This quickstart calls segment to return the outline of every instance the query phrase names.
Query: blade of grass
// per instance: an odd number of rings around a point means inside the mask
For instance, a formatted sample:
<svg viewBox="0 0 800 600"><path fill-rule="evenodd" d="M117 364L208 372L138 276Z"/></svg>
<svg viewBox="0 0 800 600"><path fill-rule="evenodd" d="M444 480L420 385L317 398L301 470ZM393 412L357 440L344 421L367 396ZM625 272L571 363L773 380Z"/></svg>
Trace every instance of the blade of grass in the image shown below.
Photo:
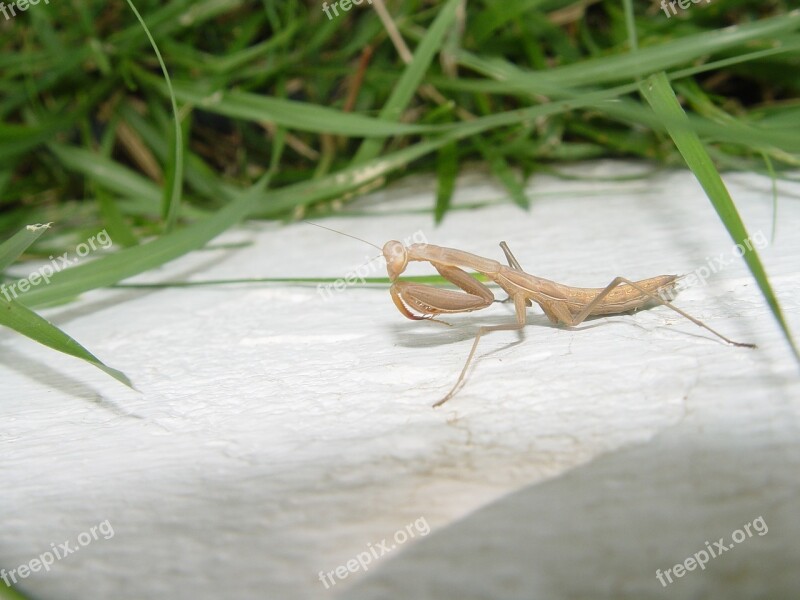
<svg viewBox="0 0 800 600"><path fill-rule="evenodd" d="M215 280L191 281L185 282L177 281L153 283L124 283L114 284L112 288L127 289L160 289L176 287L194 287L227 285L274 283L290 283L294 284L313 283L334 283L341 280L341 278L325 277L299 277L297 278L254 278ZM455 287L452 282L439 275L423 275L419 276L404 276L403 280L408 282L434 284ZM366 277L348 285L358 287L366 284L384 285L389 286L394 282L388 277ZM479 273L471 273L473 277L480 281L495 285L486 275Z"/></svg>
<svg viewBox="0 0 800 600"><path fill-rule="evenodd" d="M771 181L771 185L773 201L773 209L771 231L770 243L774 243L776 234L777 226L778 199L777 178L772 162L769 157L764 151L761 154L765 162Z"/></svg>
<svg viewBox="0 0 800 600"><path fill-rule="evenodd" d="M489 165L492 173L507 190L513 202L525 211L529 208L529 203L523 185L517 178L505 158L478 136L471 141L473 141L480 151Z"/></svg>
<svg viewBox="0 0 800 600"><path fill-rule="evenodd" d="M235 90L227 90L186 81L175 81L174 88L176 98L185 103L195 105L200 109L238 119L273 122L293 130L351 136L380 137L425 133L436 130L436 126L395 123L305 102L276 98ZM131 67L139 80L163 94L168 95L166 87L161 79L137 67Z"/></svg>
<svg viewBox="0 0 800 600"><path fill-rule="evenodd" d="M459 55L461 64L501 81L496 91L500 93L502 87L511 93L515 91L534 95L545 94L554 98L570 98L581 102L582 107L588 105L626 124L642 124L652 128L663 128L672 117L655 118L652 112L638 102L627 99L624 95L637 91L637 84L633 83L600 90L564 87L535 79L538 74L524 71L512 64L498 59L487 60L462 51ZM717 140L737 143L749 147L755 142L765 146L773 146L788 152L800 149L800 138L789 130L763 127L740 121L722 124L706 119L692 116L689 123L696 132ZM672 79L707 70L699 67L692 67L669 75Z"/></svg>
<svg viewBox="0 0 800 600"><path fill-rule="evenodd" d="M153 38L149 29L131 0L126 1L142 27L155 53L163 74L169 93L173 113L174 125L173 140L174 144L171 165L168 171L168 185L164 187L163 206L163 214L165 221L165 230L170 231L173 227L177 218L180 205L183 179L183 156L184 140L182 135L177 105L169 74L158 47Z"/></svg>
<svg viewBox="0 0 800 600"><path fill-rule="evenodd" d="M50 227L50 224L36 224L26 226L26 227L0 245L0 274L10 265L32 244Z"/></svg>
<svg viewBox="0 0 800 600"><path fill-rule="evenodd" d="M25 594L19 589L13 586L7 586L3 585L5 586L0 586L0 598L3 598L5 600L36 600L31 596Z"/></svg>
<svg viewBox="0 0 800 600"><path fill-rule="evenodd" d="M751 272L756 280L796 359L800 364L800 355L756 250L745 244L745 240L749 240L749 235L727 189L704 146L698 136L690 130L688 120L673 91L665 73L661 72L647 78L641 89L644 96L656 114L670 118L670 122L666 126L669 134L683 158L700 183L734 242L744 248L748 248L743 257ZM683 118L685 124L681 127L670 123Z"/></svg>
<svg viewBox="0 0 800 600"><path fill-rule="evenodd" d="M132 276L161 265L200 247L245 217L256 205L268 180L264 178L259 183L213 215L180 230L174 231L146 244L141 244L56 273L52 276L49 285L37 287L19 296L20 302L28 306L59 302L66 298L71 298L89 290L110 285Z"/></svg>
<svg viewBox="0 0 800 600"><path fill-rule="evenodd" d="M45 319L15 300L0 297L0 324L20 333L41 344L63 353L83 360L93 365L127 386L133 387L127 376L122 372L107 366L71 337Z"/></svg>
<svg viewBox="0 0 800 600"><path fill-rule="evenodd" d="M94 185L95 189L95 193L100 209L100 213L110 236L115 242L125 247L134 246L138 244L138 239L132 228L126 223L119 206L115 199L111 198L102 186Z"/></svg>
<svg viewBox="0 0 800 600"><path fill-rule="evenodd" d="M161 195L159 186L149 179L108 157L77 147L51 143L47 148L55 154L65 167L83 174L95 182L125 198L132 198L136 200L143 206L152 207L151 213L157 218ZM186 217L202 217L206 215L205 211L187 203L180 206L180 215Z"/></svg>
<svg viewBox="0 0 800 600"><path fill-rule="evenodd" d="M111 159L81 148L54 143L50 143L48 147L65 167L81 172L106 188L126 197L136 197L157 204L160 198L160 187L151 180L125 167Z"/></svg>
<svg viewBox="0 0 800 600"><path fill-rule="evenodd" d="M439 13L418 45L411 61L405 68L401 77L379 114L380 119L388 121L397 121L408 104L425 76L436 53L441 46L456 17L456 10L461 0L448 0ZM382 143L380 139L367 139L361 144L352 161L354 165L366 162L378 156Z"/></svg>
<svg viewBox="0 0 800 600"><path fill-rule="evenodd" d="M706 31L672 40L648 47L639 48L635 54L627 52L616 55L584 60L576 63L555 67L543 72L530 72L527 76L531 85L539 85L540 89L550 87L577 87L585 85L596 86L607 83L635 80L637 76L645 76L651 73L690 63L696 60L734 48L744 49L748 43L759 39L780 45L779 36L800 29L800 9L786 14L740 25L732 26L711 32Z"/></svg>
<svg viewBox="0 0 800 600"><path fill-rule="evenodd" d="M455 180L458 170L458 154L455 142L451 142L441 147L438 152L437 163L437 191L436 202L434 210L434 218L436 226L440 223L450 205L455 186Z"/></svg>

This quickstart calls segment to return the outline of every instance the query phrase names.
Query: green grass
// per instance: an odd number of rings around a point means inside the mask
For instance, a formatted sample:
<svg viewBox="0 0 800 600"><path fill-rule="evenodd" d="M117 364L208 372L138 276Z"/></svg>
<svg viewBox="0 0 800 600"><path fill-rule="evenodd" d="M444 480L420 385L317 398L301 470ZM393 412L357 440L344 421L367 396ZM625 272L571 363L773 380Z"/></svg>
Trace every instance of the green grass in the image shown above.
<svg viewBox="0 0 800 600"><path fill-rule="evenodd" d="M197 249L243 219L322 218L362 191L413 173L429 172L438 179L437 195L430 209L437 222L446 219L459 166L468 161L483 160L514 203L527 208L523 182L538 172L557 172L558 161L611 157L643 159L657 166L691 168L735 242L748 235L718 171L734 167L779 179L800 165L800 77L800 11L790 12L788 1L731 0L698 4L668 19L656 4L608 1L524 0L469 2L462 14L457 0L436 3L398 0L387 8L411 55L402 60L375 8L365 4L329 21L318 2L244 3L232 0L109 3L89 2L39 4L0 24L0 236L0 272L13 262L71 250L98 230L106 229L120 250L54 274L50 283L34 287L11 302L0 296L0 323L125 379L31 310L71 300L83 292L117 283ZM749 251L744 258L799 361L797 351L758 255ZM28 224L54 222L53 230L36 239L25 233Z"/></svg>

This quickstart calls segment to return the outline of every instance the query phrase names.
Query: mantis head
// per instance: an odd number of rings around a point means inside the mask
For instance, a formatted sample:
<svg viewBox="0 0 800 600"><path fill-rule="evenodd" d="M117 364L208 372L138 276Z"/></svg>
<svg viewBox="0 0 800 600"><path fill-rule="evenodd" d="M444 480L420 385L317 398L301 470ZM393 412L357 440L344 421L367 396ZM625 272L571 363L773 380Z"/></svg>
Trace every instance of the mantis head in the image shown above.
<svg viewBox="0 0 800 600"><path fill-rule="evenodd" d="M387 264L387 271L390 278L393 282L404 271L407 265L408 261L407 249L401 242L392 240L387 242L383 247L382 251Z"/></svg>

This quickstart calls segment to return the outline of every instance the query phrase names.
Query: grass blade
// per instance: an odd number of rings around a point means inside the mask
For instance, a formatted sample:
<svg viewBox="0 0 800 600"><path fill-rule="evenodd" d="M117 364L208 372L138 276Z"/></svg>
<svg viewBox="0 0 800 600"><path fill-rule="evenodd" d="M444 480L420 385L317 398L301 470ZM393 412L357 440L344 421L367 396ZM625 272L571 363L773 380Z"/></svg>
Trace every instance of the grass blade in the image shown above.
<svg viewBox="0 0 800 600"><path fill-rule="evenodd" d="M666 128L681 155L700 183L734 242L747 250L743 257L780 326L796 359L800 364L800 353L794 341L756 250L744 244L749 236L727 189L709 155L698 136L690 129L688 120L673 91L665 73L662 72L649 77L642 86L642 93L657 115L667 117ZM684 127L673 125L676 121L682 119L685 123Z"/></svg>
<svg viewBox="0 0 800 600"><path fill-rule="evenodd" d="M262 179L260 183L213 215L180 230L169 233L149 243L125 249L119 252L55 273L51 278L50 285L34 288L19 296L21 302L28 306L52 303L76 296L86 291L116 283L124 279L161 265L203 245L245 217L255 207L267 179Z"/></svg>
<svg viewBox="0 0 800 600"><path fill-rule="evenodd" d="M519 181L506 160L495 148L491 147L481 138L476 136L473 140L483 155L489 166L492 173L507 190L513 202L526 211L529 207L528 199L525 193L524 185Z"/></svg>
<svg viewBox="0 0 800 600"><path fill-rule="evenodd" d="M379 119L300 101L263 96L238 90L228 90L187 81L176 81L174 85L175 97L184 103L194 105L199 109L237 119L268 122L272 122L292 130L351 136L378 137L429 132L437 128L432 126L388 122ZM162 80L149 73L134 67L137 78L167 96L169 92Z"/></svg>
<svg viewBox="0 0 800 600"><path fill-rule="evenodd" d="M7 586L3 585L5 586L0 586L0 598L3 598L5 600L36 600L32 597L26 595L17 588L13 586Z"/></svg>
<svg viewBox="0 0 800 600"><path fill-rule="evenodd" d="M165 221L165 227L167 231L172 230L178 215L178 210L180 206L183 177L183 140L177 106L170 76L157 45L154 40L149 29L131 0L126 1L135 15L146 35L155 53L169 91L174 121L174 143L171 167L168 176L168 186L165 185L163 203L163 214Z"/></svg>
<svg viewBox="0 0 800 600"><path fill-rule="evenodd" d="M10 265L32 244L50 227L50 224L36 224L27 226L2 244L0 244L0 274Z"/></svg>
<svg viewBox="0 0 800 600"><path fill-rule="evenodd" d="M408 104L425 76L436 53L439 49L452 25L456 15L456 10L461 0L449 0L442 8L416 49L412 60L405 69L402 76L398 82L380 113L380 118L389 121L397 121ZM378 156L383 141L374 139L369 139L363 142L353 159L352 164L358 164L363 163Z"/></svg>
<svg viewBox="0 0 800 600"><path fill-rule="evenodd" d="M436 203L434 211L434 218L436 226L440 223L450 205L455 186L455 181L458 171L458 154L455 142L451 142L441 147L438 152L437 163L437 190Z"/></svg>
<svg viewBox="0 0 800 600"><path fill-rule="evenodd" d="M63 353L83 360L93 365L127 386L132 387L131 383L125 374L104 364L75 340L45 319L15 300L0 297L0 324L20 333L41 344Z"/></svg>

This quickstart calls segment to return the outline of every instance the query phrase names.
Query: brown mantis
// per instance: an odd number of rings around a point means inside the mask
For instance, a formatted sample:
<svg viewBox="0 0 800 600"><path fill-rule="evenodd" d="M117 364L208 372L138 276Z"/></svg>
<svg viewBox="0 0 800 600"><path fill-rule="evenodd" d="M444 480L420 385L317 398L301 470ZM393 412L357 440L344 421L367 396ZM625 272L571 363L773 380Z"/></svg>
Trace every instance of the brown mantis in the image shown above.
<svg viewBox="0 0 800 600"><path fill-rule="evenodd" d="M395 305L404 316L412 320L434 319L438 315L476 311L487 307L496 300L491 290L464 270L470 269L482 274L493 281L507 293L515 308L516 323L480 327L459 377L449 392L432 406L440 406L453 397L464 379L482 336L493 331L510 330L522 330L526 324L526 309L534 302L538 304L552 323L577 326L590 316L611 315L639 310L653 303L665 306L733 346L756 348L754 344L733 341L664 299L672 296L678 279L677 275L662 275L634 282L623 277L616 277L604 288L579 288L565 285L529 274L523 270L505 242L500 244L509 266L460 250L427 244L413 244L407 247L395 240L386 243L382 249L391 283L390 294ZM446 279L458 287L460 291L398 280L411 261L429 262Z"/></svg>

